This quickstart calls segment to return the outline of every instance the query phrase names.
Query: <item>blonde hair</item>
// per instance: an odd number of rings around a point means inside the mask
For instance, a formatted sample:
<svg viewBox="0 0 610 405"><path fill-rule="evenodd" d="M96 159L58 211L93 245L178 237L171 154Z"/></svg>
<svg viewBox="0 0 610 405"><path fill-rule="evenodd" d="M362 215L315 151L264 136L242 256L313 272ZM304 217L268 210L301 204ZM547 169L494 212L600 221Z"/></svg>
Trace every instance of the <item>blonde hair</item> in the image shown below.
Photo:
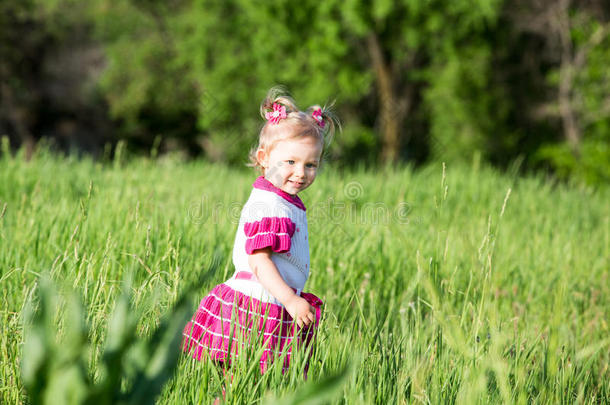
<svg viewBox="0 0 610 405"><path fill-rule="evenodd" d="M277 86L270 89L260 106L260 114L266 121L259 133L258 145L251 150L249 156L250 163L248 165L263 173L263 169L256 156L258 150L262 149L268 153L279 140L308 137L313 137L321 142L323 151L330 144L336 128L340 129L340 125L334 114L330 111L330 107L315 105L309 107L304 111L299 110L295 102L284 87ZM278 104L286 108L286 117L275 124L266 120L265 113L272 112L274 104ZM319 116L322 120L323 124L318 121L313 115L316 110L320 111ZM287 124L292 127L291 131L285 131Z"/></svg>

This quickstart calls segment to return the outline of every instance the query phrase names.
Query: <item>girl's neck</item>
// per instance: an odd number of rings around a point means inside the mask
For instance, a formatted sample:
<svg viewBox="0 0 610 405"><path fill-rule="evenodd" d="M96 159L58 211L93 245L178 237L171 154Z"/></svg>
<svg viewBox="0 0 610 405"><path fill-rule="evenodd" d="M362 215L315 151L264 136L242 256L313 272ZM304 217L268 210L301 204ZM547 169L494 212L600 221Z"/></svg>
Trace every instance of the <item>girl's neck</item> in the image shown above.
<svg viewBox="0 0 610 405"><path fill-rule="evenodd" d="M304 211L307 209L301 199L296 195L292 195L280 189L275 186L268 180L263 177L265 176L261 176L256 179L252 187L259 189L275 193L291 203Z"/></svg>

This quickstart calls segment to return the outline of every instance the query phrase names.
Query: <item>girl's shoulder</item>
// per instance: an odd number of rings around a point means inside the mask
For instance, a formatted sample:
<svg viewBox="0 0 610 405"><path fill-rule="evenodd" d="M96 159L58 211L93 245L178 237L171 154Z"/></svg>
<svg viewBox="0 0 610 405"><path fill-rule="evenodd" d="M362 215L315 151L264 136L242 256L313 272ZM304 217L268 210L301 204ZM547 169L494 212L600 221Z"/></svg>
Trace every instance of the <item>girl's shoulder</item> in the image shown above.
<svg viewBox="0 0 610 405"><path fill-rule="evenodd" d="M291 202L286 200L279 195L261 190L254 189L242 210L241 217L242 222L260 221L264 218L289 218L293 223L304 224L307 222L306 211L298 207Z"/></svg>
<svg viewBox="0 0 610 405"><path fill-rule="evenodd" d="M253 189L248 200L247 201L244 206L244 212L250 214L247 216L257 216L270 217L274 216L281 217L289 216L292 210L290 204L279 196L271 192L265 191L266 190Z"/></svg>

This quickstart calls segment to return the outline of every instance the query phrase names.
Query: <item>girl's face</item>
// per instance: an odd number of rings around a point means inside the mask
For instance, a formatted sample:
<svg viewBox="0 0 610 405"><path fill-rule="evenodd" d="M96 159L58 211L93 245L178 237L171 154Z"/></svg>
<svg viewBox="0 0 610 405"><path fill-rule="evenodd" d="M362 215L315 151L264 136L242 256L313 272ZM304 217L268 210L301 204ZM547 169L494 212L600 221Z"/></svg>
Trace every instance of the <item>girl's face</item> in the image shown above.
<svg viewBox="0 0 610 405"><path fill-rule="evenodd" d="M310 136L306 136L302 138L286 139L278 141L272 149L267 152L261 149L257 150L257 157L264 169L264 177L276 187L292 195L295 195L310 186L315 179L320 161L322 149L322 145L320 141Z"/></svg>

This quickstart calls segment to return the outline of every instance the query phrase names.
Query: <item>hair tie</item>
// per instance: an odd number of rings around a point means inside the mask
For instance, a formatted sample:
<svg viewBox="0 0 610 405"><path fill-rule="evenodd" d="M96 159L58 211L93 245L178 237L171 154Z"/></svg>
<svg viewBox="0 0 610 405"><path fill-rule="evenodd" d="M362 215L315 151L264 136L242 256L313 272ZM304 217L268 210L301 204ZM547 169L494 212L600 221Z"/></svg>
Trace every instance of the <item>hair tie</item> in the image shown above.
<svg viewBox="0 0 610 405"><path fill-rule="evenodd" d="M277 103L273 103L272 108L274 109L270 112L265 112L265 117L270 124L275 124L279 123L280 120L286 118L287 115L285 106L282 105Z"/></svg>
<svg viewBox="0 0 610 405"><path fill-rule="evenodd" d="M325 122L322 116L322 111L319 107L312 112L312 116L316 121L321 128L324 128L325 124Z"/></svg>

